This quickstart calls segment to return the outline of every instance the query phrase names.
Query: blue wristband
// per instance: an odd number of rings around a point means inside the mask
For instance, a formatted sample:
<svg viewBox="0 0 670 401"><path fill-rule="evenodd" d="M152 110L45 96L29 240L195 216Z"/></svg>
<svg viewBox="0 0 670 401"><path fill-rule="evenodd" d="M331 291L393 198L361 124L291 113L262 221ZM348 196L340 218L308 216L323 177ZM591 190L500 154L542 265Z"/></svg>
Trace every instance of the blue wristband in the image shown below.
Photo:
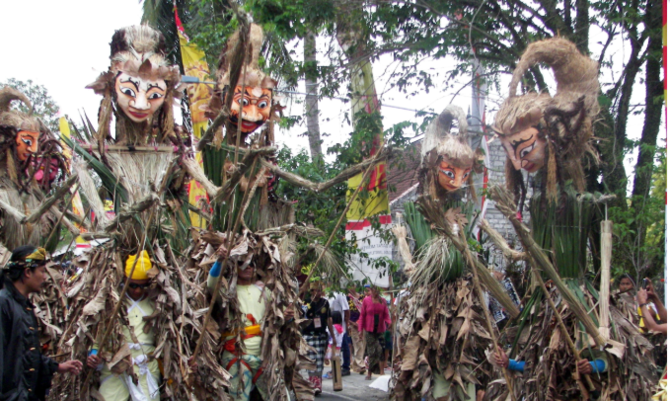
<svg viewBox="0 0 670 401"><path fill-rule="evenodd" d="M217 260L210 270L209 274L213 277L217 277L220 275L221 271L222 264L221 262Z"/></svg>
<svg viewBox="0 0 670 401"><path fill-rule="evenodd" d="M595 373L601 373L605 371L606 365L604 361L600 359L596 359L595 361L591 361L589 362L592 368L594 374Z"/></svg>
<svg viewBox="0 0 670 401"><path fill-rule="evenodd" d="M97 355L98 353L98 349L92 349L91 351L90 349L88 356Z"/></svg>
<svg viewBox="0 0 670 401"><path fill-rule="evenodd" d="M508 368L510 370L519 372L523 372L525 367L525 361L517 361L513 359L509 359Z"/></svg>

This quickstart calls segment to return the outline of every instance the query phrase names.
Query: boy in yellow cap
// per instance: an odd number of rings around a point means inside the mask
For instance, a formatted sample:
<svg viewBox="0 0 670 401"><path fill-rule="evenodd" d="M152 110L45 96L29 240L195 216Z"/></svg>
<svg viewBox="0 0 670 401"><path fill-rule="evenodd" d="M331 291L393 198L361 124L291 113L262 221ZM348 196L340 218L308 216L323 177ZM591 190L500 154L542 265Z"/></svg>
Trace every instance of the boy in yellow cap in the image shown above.
<svg viewBox="0 0 670 401"><path fill-rule="evenodd" d="M156 401L160 399L159 390L160 374L158 362L153 356L155 348L155 334L153 328L146 331L144 317L152 315L155 309L155 304L147 295L147 290L150 284L148 273L152 268L151 260L147 251L142 251L139 256L131 254L127 259L125 269L125 276L130 278L126 292L126 302L129 325L122 328L130 351L134 372L139 380L137 386L126 372L113 372L97 353L96 347L90 352L87 362L89 367L101 370L101 383L99 391L106 401Z"/></svg>

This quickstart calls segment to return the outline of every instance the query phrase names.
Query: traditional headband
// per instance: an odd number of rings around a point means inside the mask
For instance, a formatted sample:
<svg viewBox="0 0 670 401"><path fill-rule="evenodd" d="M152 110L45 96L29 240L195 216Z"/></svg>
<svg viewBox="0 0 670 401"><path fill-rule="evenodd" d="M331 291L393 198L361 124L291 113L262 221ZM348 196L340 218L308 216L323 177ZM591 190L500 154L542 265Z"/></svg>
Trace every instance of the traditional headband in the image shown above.
<svg viewBox="0 0 670 401"><path fill-rule="evenodd" d="M47 251L43 248L38 248L32 253L26 256L24 260L18 261L10 261L6 266L7 269L20 269L36 267L43 265L46 261L47 257Z"/></svg>

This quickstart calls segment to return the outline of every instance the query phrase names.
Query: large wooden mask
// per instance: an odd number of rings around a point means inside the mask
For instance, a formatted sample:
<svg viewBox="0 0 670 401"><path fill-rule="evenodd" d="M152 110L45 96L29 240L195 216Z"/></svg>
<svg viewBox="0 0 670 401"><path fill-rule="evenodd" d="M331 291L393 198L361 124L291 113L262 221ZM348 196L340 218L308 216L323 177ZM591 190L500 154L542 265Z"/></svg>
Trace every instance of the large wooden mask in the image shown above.
<svg viewBox="0 0 670 401"><path fill-rule="evenodd" d="M256 86L252 87L248 86L244 86L244 93L242 93L242 85L238 85L235 89L234 94L230 117L230 122L236 127L240 124L242 134L250 134L264 124L270 117L272 97L272 90Z"/></svg>
<svg viewBox="0 0 670 401"><path fill-rule="evenodd" d="M546 139L540 137L538 129L534 127L529 127L513 134L500 137L500 140L511 162L516 170L524 169L530 173L534 173L545 165L545 157Z"/></svg>
<svg viewBox="0 0 670 401"><path fill-rule="evenodd" d="M167 90L167 85L165 80L161 79L152 80L134 76L124 72L120 72L115 81L115 86L117 105L128 118L137 123L143 122L149 119L164 103Z"/></svg>
<svg viewBox="0 0 670 401"><path fill-rule="evenodd" d="M448 192L453 192L458 190L466 183L473 167L465 168L458 167L459 163L455 162L451 159L443 156L438 166L438 182L440 186Z"/></svg>

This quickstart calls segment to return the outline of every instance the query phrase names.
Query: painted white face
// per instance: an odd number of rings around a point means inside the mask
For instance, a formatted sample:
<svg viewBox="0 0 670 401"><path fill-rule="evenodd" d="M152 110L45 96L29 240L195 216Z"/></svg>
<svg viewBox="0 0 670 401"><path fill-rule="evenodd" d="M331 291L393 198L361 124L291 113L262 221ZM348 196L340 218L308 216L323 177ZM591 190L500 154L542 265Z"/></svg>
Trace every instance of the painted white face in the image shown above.
<svg viewBox="0 0 670 401"><path fill-rule="evenodd" d="M544 166L545 162L545 157L546 139L540 138L538 130L532 126L516 133L509 135L500 137L500 140L508 156L512 162L516 170L524 169L530 173L534 173Z"/></svg>
<svg viewBox="0 0 670 401"><path fill-rule="evenodd" d="M139 123L146 121L161 107L165 100L165 96L167 89L167 85L164 80L150 81L139 78L122 72L117 76L115 88L117 97L117 104L126 115L133 121Z"/></svg>

